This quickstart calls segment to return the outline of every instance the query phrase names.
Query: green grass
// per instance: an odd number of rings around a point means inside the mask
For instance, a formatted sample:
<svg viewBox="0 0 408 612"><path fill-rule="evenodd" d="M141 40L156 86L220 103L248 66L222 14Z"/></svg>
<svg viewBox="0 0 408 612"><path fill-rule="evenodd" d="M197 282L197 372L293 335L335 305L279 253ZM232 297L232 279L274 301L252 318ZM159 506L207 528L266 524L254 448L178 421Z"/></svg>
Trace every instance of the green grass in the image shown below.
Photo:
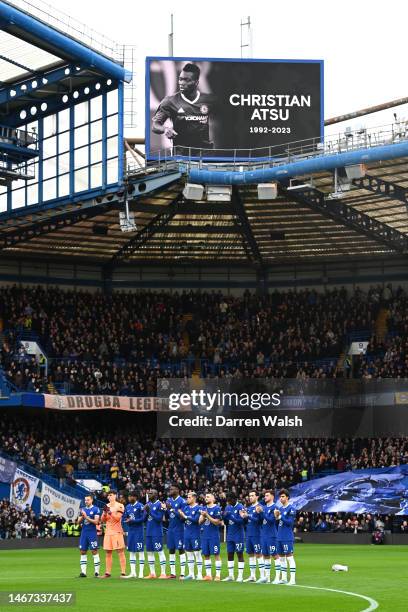
<svg viewBox="0 0 408 612"><path fill-rule="evenodd" d="M230 612L276 610L287 612L359 612L368 608L369 603L357 598L338 593L280 586L248 584L165 581L120 580L118 561L114 558L113 577L106 581L96 580L93 576L93 563L88 559L88 579L78 579L79 569L79 552L75 549L45 549L39 550L0 551L0 591L27 591L76 592L76 604L67 608L77 612L105 611L113 609L118 612L135 610L173 612L183 609L187 612ZM303 545L296 546L297 584L337 589L366 595L378 601L380 611L399 612L408 611L408 547L399 546ZM349 573L335 573L330 570L334 562L349 565ZM0 610L39 610L38 606L2 606ZM46 606L47 611L61 610L64 606ZM224 556L222 578L226 575L226 561ZM244 577L248 575L247 567Z"/></svg>

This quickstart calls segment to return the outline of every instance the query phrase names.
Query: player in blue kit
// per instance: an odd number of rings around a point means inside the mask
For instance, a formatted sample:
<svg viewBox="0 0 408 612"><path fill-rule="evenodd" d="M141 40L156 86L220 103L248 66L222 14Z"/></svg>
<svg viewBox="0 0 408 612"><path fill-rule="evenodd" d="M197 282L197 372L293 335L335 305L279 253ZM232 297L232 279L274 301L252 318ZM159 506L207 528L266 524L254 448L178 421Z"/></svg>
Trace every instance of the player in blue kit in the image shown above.
<svg viewBox="0 0 408 612"><path fill-rule="evenodd" d="M228 576L222 581L234 581L234 555L236 552L238 559L238 571L237 582L243 582L244 560L243 554L244 550L244 519L241 514L244 510L244 506L238 502L235 494L231 493L227 497L227 505L223 513L223 520L227 530L226 538L228 563Z"/></svg>
<svg viewBox="0 0 408 612"><path fill-rule="evenodd" d="M259 579L256 583L270 583L271 557L273 557L275 565L275 577L273 584L280 584L280 562L277 550L277 520L275 515L276 505L274 502L274 493L270 490L266 490L264 497L265 504L256 506L256 512L260 514L262 518L261 535L261 547L264 560L264 576Z"/></svg>
<svg viewBox="0 0 408 612"><path fill-rule="evenodd" d="M215 556L215 564L216 572L215 581L220 581L221 571L220 542L220 533L219 528L222 523L222 514L220 506L215 504L215 496L211 493L206 493L205 498L206 506L200 512L200 516L199 523L202 527L201 534L201 541L202 553L204 557L204 581L212 581L211 573L212 569L211 556Z"/></svg>
<svg viewBox="0 0 408 612"><path fill-rule="evenodd" d="M125 578L136 578L136 553L139 557L139 578L144 578L144 523L146 519L146 515L143 504L139 500L138 494L133 493L128 496L129 503L126 505L123 520L125 530L128 534L127 539L127 548L129 552L130 572Z"/></svg>
<svg viewBox="0 0 408 612"><path fill-rule="evenodd" d="M161 572L159 579L168 579L165 573L166 559L163 549L163 521L166 510L166 504L158 500L158 491L152 489L148 495L149 499L148 503L143 507L147 517L146 538L146 548L148 559L150 573L144 579L156 579L155 568L155 560L154 553L157 553L159 557Z"/></svg>
<svg viewBox="0 0 408 612"><path fill-rule="evenodd" d="M98 507L93 504L93 496L89 494L84 498L85 504L80 510L80 514L77 520L78 524L83 523L79 544L80 554L80 573L79 577L84 578L87 576L87 550L91 550L93 557L95 574L95 578L99 576L100 566L100 559L98 549L97 525L99 524L100 518L100 511Z"/></svg>
<svg viewBox="0 0 408 612"><path fill-rule="evenodd" d="M261 550L261 535L262 515L256 511L257 506L259 506L259 497L256 491L254 490L249 492L249 499L250 505L239 514L244 518L246 525L246 551L249 557L250 577L244 580L244 582L256 582L256 564L258 563L260 574L260 578L264 578L264 562Z"/></svg>
<svg viewBox="0 0 408 612"><path fill-rule="evenodd" d="M167 536L167 547L169 551L170 574L169 579L176 579L175 561L176 557L175 552L179 550L180 572L180 579L184 579L185 571L184 536L184 523L179 514L179 510L186 506L186 501L180 495L180 491L178 485L172 485L169 492L171 496L166 500L167 514L169 521Z"/></svg>
<svg viewBox="0 0 408 612"><path fill-rule="evenodd" d="M184 522L184 548L186 552L189 572L184 580L202 580L202 568L201 541L200 533L201 529L199 523L201 506L197 502L197 496L195 492L190 491L187 496L187 504L184 508L178 510L179 515ZM197 576L195 579L194 568L194 558L196 559L197 571Z"/></svg>
<svg viewBox="0 0 408 612"><path fill-rule="evenodd" d="M293 555L294 551L294 536L293 529L296 516L296 509L289 502L289 491L286 489L281 489L279 496L281 506L275 509L275 516L278 521L277 538L278 553L281 557L281 562L282 578L281 583L287 583L289 585L296 585L296 563ZM286 582L286 572L288 562L290 573L290 580Z"/></svg>

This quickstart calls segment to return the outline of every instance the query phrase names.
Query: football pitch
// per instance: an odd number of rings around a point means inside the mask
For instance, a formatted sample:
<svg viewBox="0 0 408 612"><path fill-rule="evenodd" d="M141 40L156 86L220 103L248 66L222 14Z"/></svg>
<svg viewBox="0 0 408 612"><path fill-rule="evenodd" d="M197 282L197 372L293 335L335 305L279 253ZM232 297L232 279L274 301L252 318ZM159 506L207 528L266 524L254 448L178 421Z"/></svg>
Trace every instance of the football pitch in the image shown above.
<svg viewBox="0 0 408 612"><path fill-rule="evenodd" d="M71 606L55 605L39 606L16 604L6 606L2 600L0 610L38 610L41 606L51 611L65 608L74 612L102 611L109 610L123 611L139 609L145 611L175 611L238 612L252 610L280 609L286 612L358 612L376 610L395 612L408 610L408 546L302 545L296 546L297 576L298 587L291 587L284 585L193 582L130 579L120 580L118 560L114 558L112 578L108 580L98 580L93 577L93 565L89 555L87 579L79 579L79 552L75 549L56 549L0 551L0 591L26 592L75 592L76 600ZM330 567L335 563L349 565L349 572L333 573ZM223 578L227 573L225 556L223 556ZM102 551L102 570L104 570L104 555ZM246 566L244 578L249 574Z"/></svg>

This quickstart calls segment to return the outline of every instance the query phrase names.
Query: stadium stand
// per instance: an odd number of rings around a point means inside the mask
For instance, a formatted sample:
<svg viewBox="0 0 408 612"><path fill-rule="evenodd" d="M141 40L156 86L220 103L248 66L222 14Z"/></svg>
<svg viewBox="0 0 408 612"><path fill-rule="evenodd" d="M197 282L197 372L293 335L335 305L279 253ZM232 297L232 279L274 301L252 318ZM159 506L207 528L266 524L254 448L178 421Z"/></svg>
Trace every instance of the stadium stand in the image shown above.
<svg viewBox="0 0 408 612"><path fill-rule="evenodd" d="M277 292L262 296L245 292L242 297L233 297L220 293L183 292L179 293L121 292L110 295L66 291L56 288L25 288L12 286L3 288L0 298L0 313L3 321L4 339L1 354L1 365L9 380L17 390L45 392L50 384L60 392L138 396L154 394L157 377L189 377L198 361L202 377L224 376L303 377L321 378L339 376L338 361L348 337L373 333L380 300L372 299L379 291L373 287L367 293L360 290L333 289L321 294L312 290ZM37 340L49 362L47 379L39 360L26 355L21 342L28 339Z"/></svg>

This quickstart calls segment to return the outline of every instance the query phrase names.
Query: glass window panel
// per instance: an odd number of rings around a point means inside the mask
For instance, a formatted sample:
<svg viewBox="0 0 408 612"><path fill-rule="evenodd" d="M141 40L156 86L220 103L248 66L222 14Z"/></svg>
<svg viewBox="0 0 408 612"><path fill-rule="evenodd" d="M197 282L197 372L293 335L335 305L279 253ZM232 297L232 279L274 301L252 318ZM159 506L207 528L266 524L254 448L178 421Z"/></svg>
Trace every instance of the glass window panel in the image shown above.
<svg viewBox="0 0 408 612"><path fill-rule="evenodd" d="M91 124L91 142L94 142L102 139L102 121L100 120Z"/></svg>
<svg viewBox="0 0 408 612"><path fill-rule="evenodd" d="M38 183L33 183L35 184L28 184L27 191L27 204L30 205L34 205L38 203Z"/></svg>
<svg viewBox="0 0 408 612"><path fill-rule="evenodd" d="M88 147L83 147L83 148L75 150L75 169L81 168L81 167L90 165L89 164L88 149Z"/></svg>
<svg viewBox="0 0 408 612"><path fill-rule="evenodd" d="M94 188L102 185L102 164L100 163L93 166L91 166L91 188Z"/></svg>
<svg viewBox="0 0 408 612"><path fill-rule="evenodd" d="M89 139L88 132L88 125L86 125L79 128L76 128L75 131L74 138L75 148L79 147L88 143Z"/></svg>
<svg viewBox="0 0 408 612"><path fill-rule="evenodd" d="M108 114L117 113L118 111L118 90L114 90L107 93L107 112Z"/></svg>
<svg viewBox="0 0 408 612"><path fill-rule="evenodd" d="M116 137L108 139L107 144L107 156L108 158L119 155L118 154L118 139L119 138Z"/></svg>
<svg viewBox="0 0 408 612"><path fill-rule="evenodd" d="M65 133L59 135L59 153L62 153L68 151L70 147L70 137L69 132L63 132Z"/></svg>
<svg viewBox="0 0 408 612"><path fill-rule="evenodd" d="M107 136L113 136L118 134L118 115L115 115L107 118Z"/></svg>
<svg viewBox="0 0 408 612"><path fill-rule="evenodd" d="M43 182L43 200L45 201L53 199L57 198L56 197L56 180L54 177L53 179L47 180Z"/></svg>
<svg viewBox="0 0 408 612"><path fill-rule="evenodd" d="M25 187L20 189L13 191L12 196L12 209L17 208L25 205Z"/></svg>
<svg viewBox="0 0 408 612"><path fill-rule="evenodd" d="M59 123L58 127L60 132L64 131L69 129L70 125L69 124L69 109L66 109L58 113L58 117Z"/></svg>
<svg viewBox="0 0 408 612"><path fill-rule="evenodd" d="M60 176L58 180L59 186L59 197L65 196L69 194L69 174L65 174L65 175Z"/></svg>
<svg viewBox="0 0 408 612"><path fill-rule="evenodd" d="M57 141L56 137L50 137L43 141L43 156L44 158L48 157L55 156L57 151L56 149Z"/></svg>
<svg viewBox="0 0 408 612"><path fill-rule="evenodd" d="M59 172L60 174L69 171L69 153L65 153L65 154L60 155L58 159L59 168Z"/></svg>
<svg viewBox="0 0 408 612"><path fill-rule="evenodd" d="M93 120L98 119L102 117L102 96L98 96L98 97L91 99L91 114L90 119Z"/></svg>
<svg viewBox="0 0 408 612"><path fill-rule="evenodd" d="M74 180L75 178L75 192L77 192L85 190L89 188L88 183L88 168L83 169L75 171Z"/></svg>
<svg viewBox="0 0 408 612"><path fill-rule="evenodd" d="M57 130L57 118L55 114L54 115L48 116L43 119L43 126L44 138L55 135Z"/></svg>
<svg viewBox="0 0 408 612"><path fill-rule="evenodd" d="M108 184L112 183L116 183L118 180L118 158L110 160L109 160L107 168L107 182Z"/></svg>
<svg viewBox="0 0 408 612"><path fill-rule="evenodd" d="M7 210L7 192L0 194L0 211L2 211L3 212Z"/></svg>
<svg viewBox="0 0 408 612"><path fill-rule="evenodd" d="M48 179L52 177L55 177L57 173L57 159L58 158L54 157L52 158L44 161L43 166L43 179Z"/></svg>
<svg viewBox="0 0 408 612"><path fill-rule="evenodd" d="M75 117L74 115L75 126L78 126L88 122L89 120L89 102L88 100L79 104L74 107Z"/></svg>
<svg viewBox="0 0 408 612"><path fill-rule="evenodd" d="M91 147L91 163L94 163L102 161L102 142L98 142L100 143L92 144Z"/></svg>

